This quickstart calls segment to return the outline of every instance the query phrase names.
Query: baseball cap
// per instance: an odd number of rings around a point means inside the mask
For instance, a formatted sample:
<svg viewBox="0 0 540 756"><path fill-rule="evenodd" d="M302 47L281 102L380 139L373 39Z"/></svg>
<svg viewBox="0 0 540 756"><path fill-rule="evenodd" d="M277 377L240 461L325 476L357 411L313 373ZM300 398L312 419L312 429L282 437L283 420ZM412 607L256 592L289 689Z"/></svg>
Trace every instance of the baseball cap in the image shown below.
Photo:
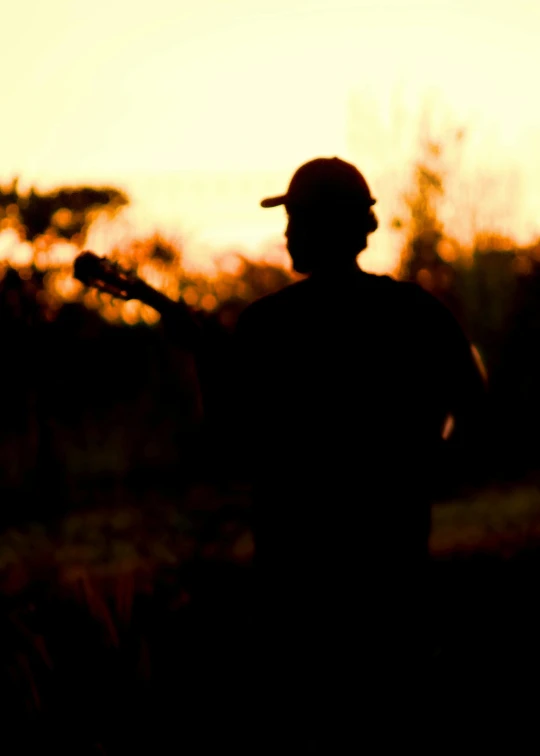
<svg viewBox="0 0 540 756"><path fill-rule="evenodd" d="M314 208L326 205L335 205L343 203L357 203L368 208L375 204L376 200L372 196L366 180L355 166L337 157L330 158L317 158L307 162L298 168L292 178L286 193L282 195L263 199L260 203L263 208L275 207L281 205L301 206L307 208Z"/></svg>

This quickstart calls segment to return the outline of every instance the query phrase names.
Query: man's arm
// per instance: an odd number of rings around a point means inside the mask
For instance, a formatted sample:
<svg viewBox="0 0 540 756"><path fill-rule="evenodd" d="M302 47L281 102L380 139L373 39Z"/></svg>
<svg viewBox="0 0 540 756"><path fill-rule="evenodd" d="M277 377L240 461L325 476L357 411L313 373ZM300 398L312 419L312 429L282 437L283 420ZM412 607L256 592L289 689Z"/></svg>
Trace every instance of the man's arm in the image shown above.
<svg viewBox="0 0 540 756"><path fill-rule="evenodd" d="M453 427L446 442L448 456L455 468L467 479L478 482L484 479L489 473L489 465L491 460L490 443L492 436L490 429L492 419L489 407L488 379L478 351L469 341L451 313L441 305L439 312L439 350L441 362L441 374Z"/></svg>

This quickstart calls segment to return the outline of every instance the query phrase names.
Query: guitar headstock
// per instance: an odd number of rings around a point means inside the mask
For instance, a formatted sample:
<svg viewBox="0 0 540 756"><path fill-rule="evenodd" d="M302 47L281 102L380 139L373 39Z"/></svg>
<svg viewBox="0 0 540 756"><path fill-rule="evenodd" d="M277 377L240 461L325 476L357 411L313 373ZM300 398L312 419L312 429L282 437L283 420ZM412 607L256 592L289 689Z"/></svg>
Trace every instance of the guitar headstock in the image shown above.
<svg viewBox="0 0 540 756"><path fill-rule="evenodd" d="M78 255L74 262L73 269L73 276L87 286L94 287L115 297L126 300L140 298L139 288L142 283L141 279L133 273L120 267L120 265L106 258L100 257L94 253L87 250Z"/></svg>

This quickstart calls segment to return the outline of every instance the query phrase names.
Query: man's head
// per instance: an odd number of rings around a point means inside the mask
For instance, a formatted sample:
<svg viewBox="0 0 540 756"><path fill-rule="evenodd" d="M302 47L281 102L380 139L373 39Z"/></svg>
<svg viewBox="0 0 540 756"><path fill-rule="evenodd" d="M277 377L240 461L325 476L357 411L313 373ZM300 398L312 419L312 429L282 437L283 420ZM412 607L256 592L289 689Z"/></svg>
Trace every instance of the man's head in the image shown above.
<svg viewBox="0 0 540 756"><path fill-rule="evenodd" d="M350 266L359 254L367 245L367 236L378 228L377 219L371 208L375 203L365 179L354 165L335 157L314 159L301 166L292 177L286 194L262 200L260 205L265 208L284 205L288 215L288 223L286 232L287 246L296 272L309 273L321 270Z"/></svg>

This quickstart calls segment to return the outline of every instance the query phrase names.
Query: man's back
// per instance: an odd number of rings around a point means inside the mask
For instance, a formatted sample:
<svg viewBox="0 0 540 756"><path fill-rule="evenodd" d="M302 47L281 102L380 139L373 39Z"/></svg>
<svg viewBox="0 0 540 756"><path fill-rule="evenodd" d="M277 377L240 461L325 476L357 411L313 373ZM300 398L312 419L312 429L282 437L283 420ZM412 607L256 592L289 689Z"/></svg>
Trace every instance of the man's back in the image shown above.
<svg viewBox="0 0 540 756"><path fill-rule="evenodd" d="M275 491L276 486L321 492L344 487L357 498L357 505L365 514L373 497L397 486L405 492L429 483L440 446L445 419L459 399L460 383L478 381L468 343L449 312L438 301L417 286L359 271L346 278L308 278L254 304L245 311L238 325L237 346L247 448L258 489ZM313 515L313 504L297 500L298 515L303 518L307 505ZM332 509L337 513L339 502L333 502Z"/></svg>

